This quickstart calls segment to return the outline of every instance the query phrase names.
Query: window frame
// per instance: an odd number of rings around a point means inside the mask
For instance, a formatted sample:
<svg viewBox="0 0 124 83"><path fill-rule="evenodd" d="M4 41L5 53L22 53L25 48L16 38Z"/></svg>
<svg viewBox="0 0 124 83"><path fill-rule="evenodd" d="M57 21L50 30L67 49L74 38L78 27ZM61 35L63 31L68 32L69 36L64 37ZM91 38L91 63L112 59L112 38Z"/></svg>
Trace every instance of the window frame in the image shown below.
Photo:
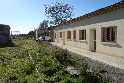
<svg viewBox="0 0 124 83"><path fill-rule="evenodd" d="M71 31L67 31L67 39L70 40L71 40Z"/></svg>
<svg viewBox="0 0 124 83"><path fill-rule="evenodd" d="M79 30L79 40L86 40L86 29L81 29L83 30Z"/></svg>
<svg viewBox="0 0 124 83"><path fill-rule="evenodd" d="M101 32L101 42L105 42L108 43L106 42L115 43L117 42L117 26L110 26L108 27L102 27ZM113 33L113 31L114 31L114 32ZM113 34L114 34L114 35L113 36Z"/></svg>
<svg viewBox="0 0 124 83"><path fill-rule="evenodd" d="M62 32L60 32L59 35L60 35L60 39L62 39Z"/></svg>

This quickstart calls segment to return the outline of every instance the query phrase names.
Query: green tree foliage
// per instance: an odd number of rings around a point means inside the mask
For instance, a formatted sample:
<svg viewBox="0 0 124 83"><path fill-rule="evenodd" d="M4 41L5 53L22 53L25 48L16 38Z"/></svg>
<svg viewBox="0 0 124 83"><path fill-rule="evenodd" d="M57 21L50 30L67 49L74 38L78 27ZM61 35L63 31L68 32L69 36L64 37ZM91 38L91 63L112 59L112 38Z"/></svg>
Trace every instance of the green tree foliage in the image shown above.
<svg viewBox="0 0 124 83"><path fill-rule="evenodd" d="M34 37L35 35L35 31L30 31L28 34L29 37Z"/></svg>

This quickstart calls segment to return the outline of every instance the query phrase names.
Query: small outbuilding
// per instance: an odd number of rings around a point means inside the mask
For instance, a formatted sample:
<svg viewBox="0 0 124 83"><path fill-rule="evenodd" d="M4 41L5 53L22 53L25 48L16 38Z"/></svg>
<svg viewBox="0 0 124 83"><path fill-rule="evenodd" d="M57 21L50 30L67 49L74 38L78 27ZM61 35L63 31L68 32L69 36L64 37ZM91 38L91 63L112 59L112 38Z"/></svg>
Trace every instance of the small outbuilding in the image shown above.
<svg viewBox="0 0 124 83"><path fill-rule="evenodd" d="M53 33L54 35L53 28L55 26L50 26L52 27L48 27L47 29L37 29L35 32L36 36L36 40L38 40L38 38L43 37L45 38L45 37L49 39L50 37L50 41L53 41L54 38ZM48 39L44 39L46 40Z"/></svg>
<svg viewBox="0 0 124 83"><path fill-rule="evenodd" d="M3 44L11 42L10 41L10 26L8 25L0 24L0 44Z"/></svg>

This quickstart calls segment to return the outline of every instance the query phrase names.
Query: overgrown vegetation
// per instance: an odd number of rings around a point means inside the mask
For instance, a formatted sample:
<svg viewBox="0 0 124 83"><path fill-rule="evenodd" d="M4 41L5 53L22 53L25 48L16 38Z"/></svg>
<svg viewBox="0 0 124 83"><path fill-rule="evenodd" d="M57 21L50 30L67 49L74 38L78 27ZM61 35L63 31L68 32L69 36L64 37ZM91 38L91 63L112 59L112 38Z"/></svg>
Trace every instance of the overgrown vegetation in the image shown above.
<svg viewBox="0 0 124 83"><path fill-rule="evenodd" d="M66 50L59 49L55 47L48 46L42 43L38 43L32 40L27 40L25 39L19 40L15 39L17 40L13 40L14 43L12 47L11 46L7 47L0 48L0 82L5 83L45 83L109 83L109 81L104 78L101 77L98 72L89 72L88 73L86 64L84 61L74 57L70 56L68 51ZM73 76L68 73L65 68L69 66L82 69L81 70L81 74L78 76ZM31 56L31 57L29 57L29 53ZM32 59L31 58L32 56Z"/></svg>

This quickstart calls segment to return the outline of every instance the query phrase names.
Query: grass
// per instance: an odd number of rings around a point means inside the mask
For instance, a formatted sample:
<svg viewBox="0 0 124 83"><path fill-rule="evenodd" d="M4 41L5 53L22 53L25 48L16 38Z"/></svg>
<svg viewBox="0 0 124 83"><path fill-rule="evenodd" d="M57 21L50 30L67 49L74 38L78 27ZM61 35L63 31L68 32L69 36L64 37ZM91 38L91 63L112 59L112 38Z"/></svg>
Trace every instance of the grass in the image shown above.
<svg viewBox="0 0 124 83"><path fill-rule="evenodd" d="M110 83L108 80L100 76L98 72L87 72L87 66L84 61L75 57L70 56L68 51L66 50L59 49L55 47L49 46L46 44L42 43L38 43L32 40L27 39L23 39L19 40L20 39L14 39L13 41L13 45L11 46L5 46L0 48L0 82L3 83L44 83L42 82L47 83ZM64 69L69 66L75 67L80 68L81 68L81 74L78 76L72 76ZM32 59L32 60L30 59L29 54L31 55ZM38 72L36 70L37 68Z"/></svg>

